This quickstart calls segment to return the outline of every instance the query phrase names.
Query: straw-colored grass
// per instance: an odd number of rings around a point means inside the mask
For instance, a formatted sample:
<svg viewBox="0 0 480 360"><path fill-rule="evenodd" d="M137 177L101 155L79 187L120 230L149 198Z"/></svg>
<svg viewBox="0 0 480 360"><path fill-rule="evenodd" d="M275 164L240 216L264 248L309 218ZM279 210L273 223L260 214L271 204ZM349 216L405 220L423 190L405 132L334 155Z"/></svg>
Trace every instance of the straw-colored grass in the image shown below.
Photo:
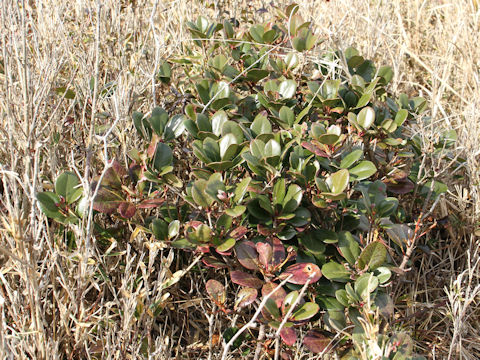
<svg viewBox="0 0 480 360"><path fill-rule="evenodd" d="M77 239L76 250L71 251L69 234L60 233L40 211L34 194L51 186L51 181L65 169L77 171L85 184L102 171L109 155L125 161L127 152L138 141L130 120L131 110L149 111L155 105L163 105L170 100L169 91L153 80L160 61L180 53L191 45L183 24L201 14L215 19L235 17L251 20L268 20L273 11L272 3L283 6L283 2L251 1L171 1L107 0L103 1L3 0L0 4L0 263L0 359L136 359L148 348L155 359L208 358L221 354L221 344L208 345L209 331L218 335L222 322L220 315L209 315L210 306L204 297L205 274L194 267L175 285L165 290L163 286L176 270L187 268L195 259L169 251L141 236L129 239L112 239L106 254L100 254L87 222L71 230ZM425 170L449 185L449 192L441 198L431 215L438 219L449 215L448 227L427 239L434 244L431 254L415 253L416 266L403 281L395 284L393 291L396 307L395 326L411 333L415 340L417 353L436 359L480 359L480 255L477 235L480 231L480 10L477 0L357 0L299 1L301 15L313 22L323 42L318 49L357 47L361 53L380 64L393 66L395 76L390 89L396 93L420 94L428 100L431 123L413 128L425 141ZM453 156L464 160L461 166L433 159L429 145L437 139L441 130L455 128L459 137ZM114 80L116 87L112 97L93 96L90 87L92 77L100 87ZM136 318L135 311L161 300L165 307L158 319L146 312ZM76 94L75 100L66 99L58 89L71 88ZM108 137L96 132L100 126L112 129ZM299 350L298 358L310 358Z"/></svg>

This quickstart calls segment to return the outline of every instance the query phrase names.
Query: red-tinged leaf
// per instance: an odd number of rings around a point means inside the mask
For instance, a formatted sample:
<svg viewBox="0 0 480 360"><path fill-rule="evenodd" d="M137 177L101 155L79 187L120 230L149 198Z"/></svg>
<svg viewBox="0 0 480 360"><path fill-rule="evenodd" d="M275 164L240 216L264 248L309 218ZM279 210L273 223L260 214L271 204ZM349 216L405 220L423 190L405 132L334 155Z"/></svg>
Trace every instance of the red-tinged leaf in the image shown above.
<svg viewBox="0 0 480 360"><path fill-rule="evenodd" d="M154 156L157 144L160 138L159 137L157 134L154 133L153 132L151 141L147 149L147 155L150 159L151 158Z"/></svg>
<svg viewBox="0 0 480 360"><path fill-rule="evenodd" d="M210 297L218 304L224 304L226 300L226 294L225 287L219 281L211 279L207 281L206 286L206 290Z"/></svg>
<svg viewBox="0 0 480 360"><path fill-rule="evenodd" d="M220 251L217 249L214 250L220 255L225 256L229 256L233 253L232 252L231 250L224 251Z"/></svg>
<svg viewBox="0 0 480 360"><path fill-rule="evenodd" d="M240 239L248 232L248 230L247 228L243 226L240 226L230 232L229 236L233 237L234 239L238 241Z"/></svg>
<svg viewBox="0 0 480 360"><path fill-rule="evenodd" d="M106 171L102 181L101 185L109 187L113 189L120 189L122 185L122 179L126 174L126 170L118 161L113 161L112 165Z"/></svg>
<svg viewBox="0 0 480 360"><path fill-rule="evenodd" d="M257 226L257 230L259 234L265 236L269 236L276 233L277 231L277 229L275 229L269 228L261 224L258 224Z"/></svg>
<svg viewBox="0 0 480 360"><path fill-rule="evenodd" d="M257 289L261 288L263 284L263 281L251 274L246 273L241 271L232 271L230 274L231 279L234 283L242 286L249 287Z"/></svg>
<svg viewBox="0 0 480 360"><path fill-rule="evenodd" d="M236 244L235 249L237 256L237 258L241 265L248 269L253 270L258 270L258 255L255 244L250 241L243 241Z"/></svg>
<svg viewBox="0 0 480 360"><path fill-rule="evenodd" d="M271 262L273 255L273 250L271 245L267 243L259 242L256 245L256 249L258 253L258 258L259 262L263 265L265 269L269 269L268 268Z"/></svg>
<svg viewBox="0 0 480 360"><path fill-rule="evenodd" d="M303 340L304 345L312 352L315 353L320 353L326 351L326 350L330 343L330 339L325 336L318 330L310 330L305 336Z"/></svg>
<svg viewBox="0 0 480 360"><path fill-rule="evenodd" d="M186 224L186 227L192 227L196 230L197 228L203 224L204 223L199 221L193 220L195 221L191 221Z"/></svg>
<svg viewBox="0 0 480 360"><path fill-rule="evenodd" d="M316 265L312 263L298 263L288 267L278 278L283 280L292 275L288 282L301 285L305 284L310 277L310 284L317 282L321 278L321 273L320 268Z"/></svg>
<svg viewBox="0 0 480 360"><path fill-rule="evenodd" d="M211 267L217 269L227 268L227 265L221 261L216 258L212 256L202 257L202 261L206 266Z"/></svg>
<svg viewBox="0 0 480 360"><path fill-rule="evenodd" d="M119 205L118 210L119 214L123 217L128 219L134 216L136 211L136 207L134 204L127 202L123 202Z"/></svg>
<svg viewBox="0 0 480 360"><path fill-rule="evenodd" d="M116 192L102 186L100 187L94 200L93 208L97 211L107 214L111 214L117 210L121 203L126 201Z"/></svg>
<svg viewBox="0 0 480 360"><path fill-rule="evenodd" d="M210 246L208 245L203 245L205 246L198 245L196 249L198 251L204 254L206 254L210 253Z"/></svg>
<svg viewBox="0 0 480 360"><path fill-rule="evenodd" d="M293 353L290 349L286 349L280 353L281 359L284 360L292 360L294 357Z"/></svg>
<svg viewBox="0 0 480 360"><path fill-rule="evenodd" d="M245 307L249 305L254 302L257 297L258 293L256 289L248 287L245 287L240 290L237 296L237 299L234 306L235 310L241 308Z"/></svg>
<svg viewBox="0 0 480 360"><path fill-rule="evenodd" d="M277 266L281 264L285 259L286 254L285 252L285 248L281 240L275 237L272 241L273 249L273 266Z"/></svg>
<svg viewBox="0 0 480 360"><path fill-rule="evenodd" d="M281 307L283 302L286 295L286 292L283 287L281 287L273 293L270 297L270 298L274 300L278 308L280 308ZM266 296L274 290L274 289L279 285L273 282L268 282L263 285L262 290L262 296L264 297Z"/></svg>
<svg viewBox="0 0 480 360"><path fill-rule="evenodd" d="M140 202L137 207L140 209L156 208L162 205L165 201L165 199L161 198L155 198L151 199L147 199Z"/></svg>
<svg viewBox="0 0 480 360"><path fill-rule="evenodd" d="M322 150L318 147L312 143L304 142L301 143L302 147L303 147L318 156L328 158L329 156L326 152Z"/></svg>
<svg viewBox="0 0 480 360"><path fill-rule="evenodd" d="M285 344L289 346L293 346L295 343L297 339L297 335L295 330L291 327L283 327L280 332L280 336Z"/></svg>

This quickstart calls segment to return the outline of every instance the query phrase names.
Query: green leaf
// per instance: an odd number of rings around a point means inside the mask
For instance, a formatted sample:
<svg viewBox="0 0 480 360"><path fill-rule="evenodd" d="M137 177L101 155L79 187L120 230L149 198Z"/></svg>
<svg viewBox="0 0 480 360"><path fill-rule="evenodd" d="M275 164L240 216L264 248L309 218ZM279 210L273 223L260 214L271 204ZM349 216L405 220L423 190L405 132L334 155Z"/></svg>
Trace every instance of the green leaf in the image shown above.
<svg viewBox="0 0 480 360"><path fill-rule="evenodd" d="M171 68L168 62L164 61L160 66L158 72L158 76L161 82L165 83L163 84L168 84L170 81L172 73L171 72Z"/></svg>
<svg viewBox="0 0 480 360"><path fill-rule="evenodd" d="M133 122L136 129L140 135L141 136L146 140L150 140L151 130L150 126L148 123L146 119L144 119L144 115L140 112L135 111L132 115Z"/></svg>
<svg viewBox="0 0 480 360"><path fill-rule="evenodd" d="M286 106L282 106L282 107L279 112L279 117L282 122L291 126L294 124L295 120L295 115L293 111L293 110Z"/></svg>
<svg viewBox="0 0 480 360"><path fill-rule="evenodd" d="M45 215L50 218L60 221L65 220L66 217L61 213L57 205L61 203L61 201L58 195L52 192L41 192L37 193L36 197L39 203L40 208Z"/></svg>
<svg viewBox="0 0 480 360"><path fill-rule="evenodd" d="M171 239L178 235L179 233L180 225L180 221L178 220L173 220L168 226L168 238Z"/></svg>
<svg viewBox="0 0 480 360"><path fill-rule="evenodd" d="M185 132L185 127L184 123L186 119L187 118L183 115L174 115L167 123L164 130L164 139L167 140L171 140L178 137L183 134L184 130Z"/></svg>
<svg viewBox="0 0 480 360"><path fill-rule="evenodd" d="M377 289L379 282L377 277L376 277L371 273L367 273L362 275L355 281L354 288L355 292L366 302L369 298L371 293Z"/></svg>
<svg viewBox="0 0 480 360"><path fill-rule="evenodd" d="M303 235L300 239L301 244L310 252L315 255L324 253L326 248L325 244L319 239L311 232L308 233Z"/></svg>
<svg viewBox="0 0 480 360"><path fill-rule="evenodd" d="M390 280L391 276L391 272L388 267L380 266L382 267L378 267L375 271L375 274L378 279L380 283L380 284L384 284Z"/></svg>
<svg viewBox="0 0 480 360"><path fill-rule="evenodd" d="M370 107L364 107L357 116L357 123L365 130L367 130L374 124L375 120L375 111Z"/></svg>
<svg viewBox="0 0 480 360"><path fill-rule="evenodd" d="M359 181L367 178L375 174L377 170L374 164L370 161L363 161L353 168L349 170L350 175L352 175L354 180L355 180Z"/></svg>
<svg viewBox="0 0 480 360"><path fill-rule="evenodd" d="M293 80L289 79L290 80L285 80L280 83L278 90L279 94L281 95L283 99L288 99L293 97L296 91L297 87L297 83Z"/></svg>
<svg viewBox="0 0 480 360"><path fill-rule="evenodd" d="M261 25L255 25L250 28L249 32L254 41L258 43L263 44L264 27Z"/></svg>
<svg viewBox="0 0 480 360"><path fill-rule="evenodd" d="M216 249L219 252L224 252L228 251L235 246L236 242L234 238L227 238L224 242L217 246Z"/></svg>
<svg viewBox="0 0 480 360"><path fill-rule="evenodd" d="M248 71L246 75L248 80L255 82L257 82L266 77L271 73L267 70L261 69L252 69Z"/></svg>
<svg viewBox="0 0 480 360"><path fill-rule="evenodd" d="M398 199L397 199L393 197L389 197L384 199L376 206L376 212L378 217L388 217L393 214L396 210L399 204Z"/></svg>
<svg viewBox="0 0 480 360"><path fill-rule="evenodd" d="M168 226L167 222L161 219L157 218L153 220L150 226L154 235L157 240L167 240L168 234Z"/></svg>
<svg viewBox="0 0 480 360"><path fill-rule="evenodd" d="M238 147L237 145L237 141L234 135L232 134L226 134L225 136L221 138L219 142L219 146L220 156L222 161L229 161L236 155Z"/></svg>
<svg viewBox="0 0 480 360"><path fill-rule="evenodd" d="M272 133L272 126L266 115L268 115L267 114L264 110L264 112L259 113L255 118L250 127L255 137L262 134L268 134Z"/></svg>
<svg viewBox="0 0 480 360"><path fill-rule="evenodd" d="M152 110L152 114L150 118L149 119L150 125L155 133L159 136L162 136L166 125L169 119L168 114L163 108L157 107Z"/></svg>
<svg viewBox="0 0 480 360"><path fill-rule="evenodd" d="M401 126L407 118L408 116L408 112L406 109L402 109L398 111L395 117L394 121L397 126Z"/></svg>
<svg viewBox="0 0 480 360"><path fill-rule="evenodd" d="M293 321L301 321L306 320L314 316L318 313L319 309L319 305L315 303L311 302L308 302L304 304L298 309L293 313L292 318Z"/></svg>
<svg viewBox="0 0 480 360"><path fill-rule="evenodd" d="M226 57L222 54L219 54L212 59L211 62L212 67L213 67L219 71L222 72L224 68L228 61Z"/></svg>
<svg viewBox="0 0 480 360"><path fill-rule="evenodd" d="M211 119L212 132L218 137L221 135L222 129L224 124L228 121L228 117L224 110L220 110L213 115Z"/></svg>
<svg viewBox="0 0 480 360"><path fill-rule="evenodd" d="M156 146L156 149L153 160L153 165L156 170L160 172L165 167L171 165L171 164L173 160L173 156L172 151L169 146L164 143L160 142L158 142Z"/></svg>
<svg viewBox="0 0 480 360"><path fill-rule="evenodd" d="M236 203L240 203L245 195L247 191L249 185L251 181L251 177L247 177L243 179L237 185L234 192L234 196L233 201Z"/></svg>
<svg viewBox="0 0 480 360"><path fill-rule="evenodd" d="M225 210L226 214L233 217L237 217L241 215L245 212L246 208L246 207L242 205L238 205L234 207L229 209L227 209Z"/></svg>
<svg viewBox="0 0 480 360"><path fill-rule="evenodd" d="M302 199L302 188L299 186L295 184L291 184L288 188L288 189L283 201L283 208L282 213L284 214L288 214L294 212L298 207L299 206Z"/></svg>
<svg viewBox="0 0 480 360"><path fill-rule="evenodd" d="M370 270L374 270L379 267L385 264L387 257L387 251L384 245L380 241L376 241L369 244L362 252L358 260L358 264L360 269L362 270L366 269Z"/></svg>
<svg viewBox="0 0 480 360"><path fill-rule="evenodd" d="M346 231L343 231L338 234L338 247L341 255L347 260L349 264L353 266L360 254L360 248L358 244L355 240L350 232Z"/></svg>
<svg viewBox="0 0 480 360"><path fill-rule="evenodd" d="M285 183L285 178L281 178L276 181L276 182L273 188L273 204L276 205L278 204L282 206L285 195L286 190Z"/></svg>
<svg viewBox="0 0 480 360"><path fill-rule="evenodd" d="M349 180L349 171L346 169L342 169L330 175L326 180L326 182L330 189L332 194L337 195L341 193L347 188Z"/></svg>
<svg viewBox="0 0 480 360"><path fill-rule="evenodd" d="M196 204L204 208L206 208L210 207L213 203L214 199L210 196L208 195L206 191L207 185L207 181L203 179L196 180L192 187L192 196Z"/></svg>
<svg viewBox="0 0 480 360"><path fill-rule="evenodd" d="M239 144L243 142L244 138L244 134L242 129L236 122L232 121L229 120L224 123L221 130L221 136L225 136L227 134L233 134L237 140L237 144Z"/></svg>
<svg viewBox="0 0 480 360"><path fill-rule="evenodd" d="M287 54L284 60L286 64L288 69L292 69L296 67L297 66L299 62L298 56L295 52L291 52Z"/></svg>
<svg viewBox="0 0 480 360"><path fill-rule="evenodd" d="M324 264L321 269L323 276L330 280L334 281L343 282L349 282L351 273L347 270L346 270L344 266L334 261L330 261L330 262Z"/></svg>
<svg viewBox="0 0 480 360"><path fill-rule="evenodd" d="M352 165L357 161L363 156L363 151L359 149L358 149L351 152L343 158L340 164L340 168L345 169L349 168Z"/></svg>
<svg viewBox="0 0 480 360"><path fill-rule="evenodd" d="M282 155L281 154L281 150L282 150L280 145L276 140L272 139L265 144L264 152L264 156L267 158L278 156Z"/></svg>
<svg viewBox="0 0 480 360"><path fill-rule="evenodd" d="M378 79L377 79L370 84L365 89L356 106L356 108L360 108L363 107L369 103L374 93L375 88L378 81Z"/></svg>
<svg viewBox="0 0 480 360"><path fill-rule="evenodd" d="M71 204L80 198L83 192L82 187L79 187L79 181L77 177L74 173L70 172L63 172L57 179L55 183L55 192L61 196L65 199L67 204Z"/></svg>
<svg viewBox="0 0 480 360"><path fill-rule="evenodd" d="M214 173L209 177L205 190L208 195L214 199L220 201L219 197L218 199L219 192L225 192L226 188L222 178L222 174L220 173Z"/></svg>

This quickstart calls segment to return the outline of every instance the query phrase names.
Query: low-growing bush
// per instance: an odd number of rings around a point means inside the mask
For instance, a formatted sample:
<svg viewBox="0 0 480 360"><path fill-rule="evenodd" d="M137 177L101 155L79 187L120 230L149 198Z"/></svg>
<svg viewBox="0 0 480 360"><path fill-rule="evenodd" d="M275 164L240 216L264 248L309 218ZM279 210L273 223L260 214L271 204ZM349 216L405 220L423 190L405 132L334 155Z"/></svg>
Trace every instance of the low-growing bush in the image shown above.
<svg viewBox="0 0 480 360"><path fill-rule="evenodd" d="M393 318L394 305L389 293L391 282L406 270L417 239L426 231L412 193L419 198L429 191L418 191L414 170L420 154L418 139L406 136L405 125L416 120L427 104L423 98L394 97L387 88L394 74L388 65L378 68L352 48L341 51L312 52L318 42L310 25L296 14L297 6L292 5L278 15L279 23L259 24L244 28L234 21L213 23L202 17L187 24L195 46L177 58L169 59L160 66L158 80L166 86L170 84L181 97L168 112L158 106L147 115L135 111L131 117L144 146L129 151L129 164L112 163L86 192L94 195L95 224L94 235L99 238L113 234L109 228L115 223L123 223L120 232L124 237L132 228L149 234L164 246L202 254L202 265L229 274L230 284L224 284L212 277L205 283L214 310L227 314L238 314L261 324L268 336L257 339L272 356L289 358L298 339L313 353L326 353L336 345L348 359L402 359L411 357L412 343L408 335L392 327L379 327L381 321ZM44 214L67 227L79 222L87 211L87 200L75 174L66 171L56 179L55 192L39 192L37 197ZM245 328L230 327L224 331L224 355L237 347L245 357L252 348L242 345ZM162 310L162 303L149 308L157 316ZM249 334L258 334L256 328L249 327Z"/></svg>

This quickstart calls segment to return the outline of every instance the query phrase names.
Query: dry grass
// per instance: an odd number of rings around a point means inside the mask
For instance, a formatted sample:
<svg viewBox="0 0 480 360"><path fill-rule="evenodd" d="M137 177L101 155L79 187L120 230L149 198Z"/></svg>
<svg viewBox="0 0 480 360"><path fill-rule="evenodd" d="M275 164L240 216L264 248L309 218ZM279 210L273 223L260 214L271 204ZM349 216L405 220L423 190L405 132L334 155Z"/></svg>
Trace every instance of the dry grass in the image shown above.
<svg viewBox="0 0 480 360"><path fill-rule="evenodd" d="M256 6L238 1L103 1L101 6L95 1L5 0L0 3L0 80L2 84L0 95L0 227L0 358L12 359L141 358L142 351L149 346L155 359L207 357L209 347L205 340L212 334L218 334L222 325L217 315L208 316L209 305L202 297L206 274L195 267L170 288L167 283L175 270L186 268L194 260L177 255L140 235L131 239L112 239L110 244L97 244L91 236L91 221L87 220L69 233L60 233L39 211L34 195L65 169L76 169L86 185L92 175L103 169L109 156L125 160L127 150L136 144L130 119L132 109L150 110L154 104L166 105L170 99L165 88L155 82L153 76L161 60L180 52L190 45L182 24L201 14L216 18L223 16L268 19L269 13L255 12L261 5L271 12L268 1L255 1ZM324 42L321 48L356 46L362 54L395 69L392 91L420 94L427 98L432 122L414 129L425 141L425 167L439 179L448 183L451 190L438 203L432 214L439 219L449 214L451 224L445 231L432 233L429 240L437 246L429 256L418 254L416 270L395 287L398 326L414 333L418 352L436 359L480 359L480 259L478 238L480 213L480 48L480 10L477 0L389 1L385 0L329 1L301 1L300 12L315 23ZM459 139L454 154L466 161L458 168L444 159L439 162L432 157L430 144L439 136L440 129L456 128ZM112 97L92 96L90 82L93 77L98 88L114 80L116 87ZM146 310L137 318L134 312L160 301L165 307L158 321ZM75 100L68 100L54 90L60 87L71 88L76 94ZM69 242L75 235L78 247L72 252ZM99 245L107 247L108 257L98 251ZM221 353L217 345L212 352ZM100 111L107 116L95 117ZM298 358L308 358L299 352Z"/></svg>

